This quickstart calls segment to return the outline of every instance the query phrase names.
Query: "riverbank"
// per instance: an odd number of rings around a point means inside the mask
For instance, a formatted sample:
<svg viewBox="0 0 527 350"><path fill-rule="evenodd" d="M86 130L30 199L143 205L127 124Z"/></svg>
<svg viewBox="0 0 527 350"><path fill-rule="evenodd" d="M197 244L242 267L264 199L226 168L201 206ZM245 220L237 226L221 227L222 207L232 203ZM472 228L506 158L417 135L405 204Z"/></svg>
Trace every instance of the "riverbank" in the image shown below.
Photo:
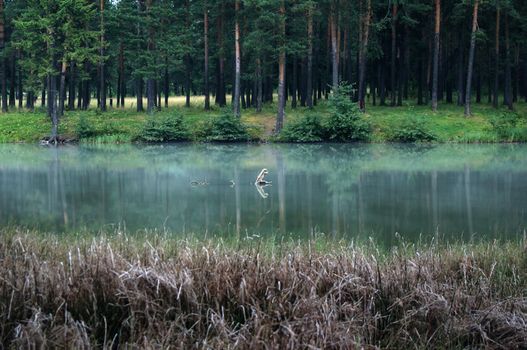
<svg viewBox="0 0 527 350"><path fill-rule="evenodd" d="M417 246L402 243L388 252L378 250L373 243L354 244L324 240L274 243L253 238L236 242L171 239L162 235L128 236L119 232L109 235L56 236L14 229L2 229L0 236L0 303L2 321L1 334L2 343L22 347L112 347L117 346L199 348L303 348L307 347L328 348L378 347L395 348L522 348L527 338L527 266L525 242L445 245L437 244Z"/></svg>
<svg viewBox="0 0 527 350"><path fill-rule="evenodd" d="M438 113L433 113L428 106L407 105L400 107L392 107L368 106L364 119L370 123L372 128L369 138L371 142L407 141L419 134L431 135L432 142L486 143L501 142L520 142L527 141L527 103L518 103L514 114L509 113L504 107L498 110L483 104L474 104L474 116L466 119L463 115L463 107L448 104L440 105ZM85 111L67 111L61 121L60 132L66 140L79 140L79 125L81 121L90 128L91 134L80 142L99 143L130 143L140 135L148 118L147 113L139 113L130 108L122 109L111 109L103 114L96 109ZM50 123L44 112L38 110L34 112L11 112L0 116L0 142L7 143L17 142L34 143L49 135ZM174 98L169 108L155 113L155 118L177 115L181 115L190 140L197 141L207 141L206 130L209 124L223 114L222 110L215 107L209 112L204 112L200 99L195 97L190 108L185 108L179 99ZM276 106L268 103L260 114L252 109L242 110L242 122L247 128L248 138L257 141L272 141ZM294 109L286 108L286 124L298 122L306 115L315 115L322 120L329 114L327 101L322 101L312 111L301 107Z"/></svg>

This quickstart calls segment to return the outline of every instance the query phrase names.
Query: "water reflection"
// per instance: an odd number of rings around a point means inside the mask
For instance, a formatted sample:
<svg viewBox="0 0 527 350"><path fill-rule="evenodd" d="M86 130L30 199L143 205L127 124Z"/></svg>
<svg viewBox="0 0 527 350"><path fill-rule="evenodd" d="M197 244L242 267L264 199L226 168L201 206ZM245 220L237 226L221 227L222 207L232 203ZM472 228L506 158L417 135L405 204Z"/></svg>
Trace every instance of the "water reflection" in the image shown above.
<svg viewBox="0 0 527 350"><path fill-rule="evenodd" d="M124 225L131 231L147 228L167 229L179 233L220 233L240 235L252 234L293 233L301 237L321 232L336 236L358 237L375 236L389 243L398 231L409 240L438 232L455 238L469 239L473 237L513 237L522 233L526 226L527 188L527 147L522 145L452 145L430 146L376 145L245 145L241 146L219 145L129 146L90 146L51 148L23 145L0 145L0 225L17 224L49 230L64 231L81 228L98 229L114 225ZM268 169L271 186L256 186L254 180L263 167Z"/></svg>

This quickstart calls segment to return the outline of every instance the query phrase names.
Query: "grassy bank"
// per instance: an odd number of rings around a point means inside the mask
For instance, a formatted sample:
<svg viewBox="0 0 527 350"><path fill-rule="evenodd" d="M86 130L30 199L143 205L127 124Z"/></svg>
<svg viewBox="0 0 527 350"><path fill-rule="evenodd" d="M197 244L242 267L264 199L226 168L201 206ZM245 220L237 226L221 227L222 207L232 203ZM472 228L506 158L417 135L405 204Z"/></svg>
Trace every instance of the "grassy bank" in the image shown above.
<svg viewBox="0 0 527 350"><path fill-rule="evenodd" d="M484 104L473 104L474 117L468 118L463 117L463 107L448 104L440 105L439 112L433 113L428 106L418 106L407 104L401 107L393 107L368 106L365 119L372 123L372 132L369 139L373 142L383 142L389 140L393 130L405 130L409 128L407 121L411 118L419 118L423 123L422 127L435 136L436 142L506 142L527 140L526 124L527 104L519 102L516 106L517 123L513 126L504 116L505 108L498 110ZM110 108L109 112L101 113L94 108L88 111L78 111L66 112L61 122L60 131L66 138L77 139L76 131L82 116L96 130L97 136L85 141L100 143L127 143L140 133L147 117L146 113L138 113L133 110L133 99L127 99L126 109ZM22 111L14 111L0 116L0 142L36 142L49 134L50 122L44 112L38 110L34 112ZM168 108L155 113L160 117L177 113L182 114L185 124L189 130L191 139L202 141L203 123L218 117L222 112L218 107L206 113L203 109L202 97L193 97L191 108L185 108L183 98L172 97ZM242 122L247 126L252 139L269 140L274 128L276 108L276 104L267 104L262 112L258 113L252 109L242 110ZM327 101L322 101L312 111L300 107L292 110L289 105L286 111L286 124L296 120L309 113L325 118L328 113Z"/></svg>
<svg viewBox="0 0 527 350"><path fill-rule="evenodd" d="M241 243L214 241L171 240L159 235L132 238L122 234L95 238L46 236L38 233L4 229L0 236L0 295L1 339L3 344L26 348L55 347L74 348L132 346L151 348L328 348L378 347L395 348L523 348L527 337L527 263L525 242L466 245L400 245L389 252L379 252L373 244L357 246L341 242L283 242L279 245L253 240Z"/></svg>

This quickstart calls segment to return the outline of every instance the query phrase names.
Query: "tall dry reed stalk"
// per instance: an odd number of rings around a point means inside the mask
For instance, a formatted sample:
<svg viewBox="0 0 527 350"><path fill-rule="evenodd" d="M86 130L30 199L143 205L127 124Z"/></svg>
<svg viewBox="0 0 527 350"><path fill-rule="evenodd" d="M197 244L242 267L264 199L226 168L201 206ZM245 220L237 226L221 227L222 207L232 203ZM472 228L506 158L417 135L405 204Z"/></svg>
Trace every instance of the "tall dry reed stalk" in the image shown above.
<svg viewBox="0 0 527 350"><path fill-rule="evenodd" d="M5 347L34 349L49 348L111 348L258 349L445 348L470 348L527 349L527 261L525 248L518 244L493 244L459 247L429 247L422 250L396 249L387 254L369 254L369 250L344 245L320 252L307 243L276 253L261 250L258 245L245 248L230 248L211 242L199 244L159 239L139 241L105 238L68 240L18 232L10 235L3 231L0 240L0 337Z"/></svg>

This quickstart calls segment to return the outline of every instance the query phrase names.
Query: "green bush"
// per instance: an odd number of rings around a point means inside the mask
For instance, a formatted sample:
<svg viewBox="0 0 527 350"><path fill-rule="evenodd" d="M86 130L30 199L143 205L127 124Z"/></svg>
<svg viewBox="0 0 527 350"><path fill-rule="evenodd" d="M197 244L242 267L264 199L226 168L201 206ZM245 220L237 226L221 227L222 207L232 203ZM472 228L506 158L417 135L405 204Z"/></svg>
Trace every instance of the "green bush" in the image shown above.
<svg viewBox="0 0 527 350"><path fill-rule="evenodd" d="M490 119L490 123L497 136L500 141L506 141L510 142L517 141L522 141L526 140L527 135L527 131L525 127L522 122L522 118L517 113L511 112L504 112Z"/></svg>
<svg viewBox="0 0 527 350"><path fill-rule="evenodd" d="M311 114L307 114L301 118L286 124L278 139L279 141L305 143L306 142L320 142L324 140L325 136L325 129L320 120L319 116Z"/></svg>
<svg viewBox="0 0 527 350"><path fill-rule="evenodd" d="M428 130L427 124L425 118L421 117L411 116L400 125L396 127L390 132L388 136L388 140L394 142L404 142L408 143L417 142L431 142L437 140L437 136L432 133Z"/></svg>
<svg viewBox="0 0 527 350"><path fill-rule="evenodd" d="M225 111L222 115L218 117L213 119L210 125L209 133L206 137L207 141L227 142L231 142L246 141L250 140L249 134L247 128L240 120L240 119L231 114L229 111Z"/></svg>
<svg viewBox="0 0 527 350"><path fill-rule="evenodd" d="M95 128L91 122L83 115L81 115L79 119L78 123L76 127L76 134L78 139L84 139L93 137L97 135L96 129Z"/></svg>
<svg viewBox="0 0 527 350"><path fill-rule="evenodd" d="M189 135L188 130L184 123L183 119L181 115L175 114L177 115L170 115L159 118L153 116L148 118L145 122L139 134L134 137L134 141L149 142L149 143L166 142L185 141L189 139Z"/></svg>
<svg viewBox="0 0 527 350"><path fill-rule="evenodd" d="M363 141L368 140L372 129L371 124L363 118L363 116L357 105L350 99L351 91L351 86L342 83L330 97L329 103L330 113L329 117L326 121L325 126L329 140L340 142Z"/></svg>

